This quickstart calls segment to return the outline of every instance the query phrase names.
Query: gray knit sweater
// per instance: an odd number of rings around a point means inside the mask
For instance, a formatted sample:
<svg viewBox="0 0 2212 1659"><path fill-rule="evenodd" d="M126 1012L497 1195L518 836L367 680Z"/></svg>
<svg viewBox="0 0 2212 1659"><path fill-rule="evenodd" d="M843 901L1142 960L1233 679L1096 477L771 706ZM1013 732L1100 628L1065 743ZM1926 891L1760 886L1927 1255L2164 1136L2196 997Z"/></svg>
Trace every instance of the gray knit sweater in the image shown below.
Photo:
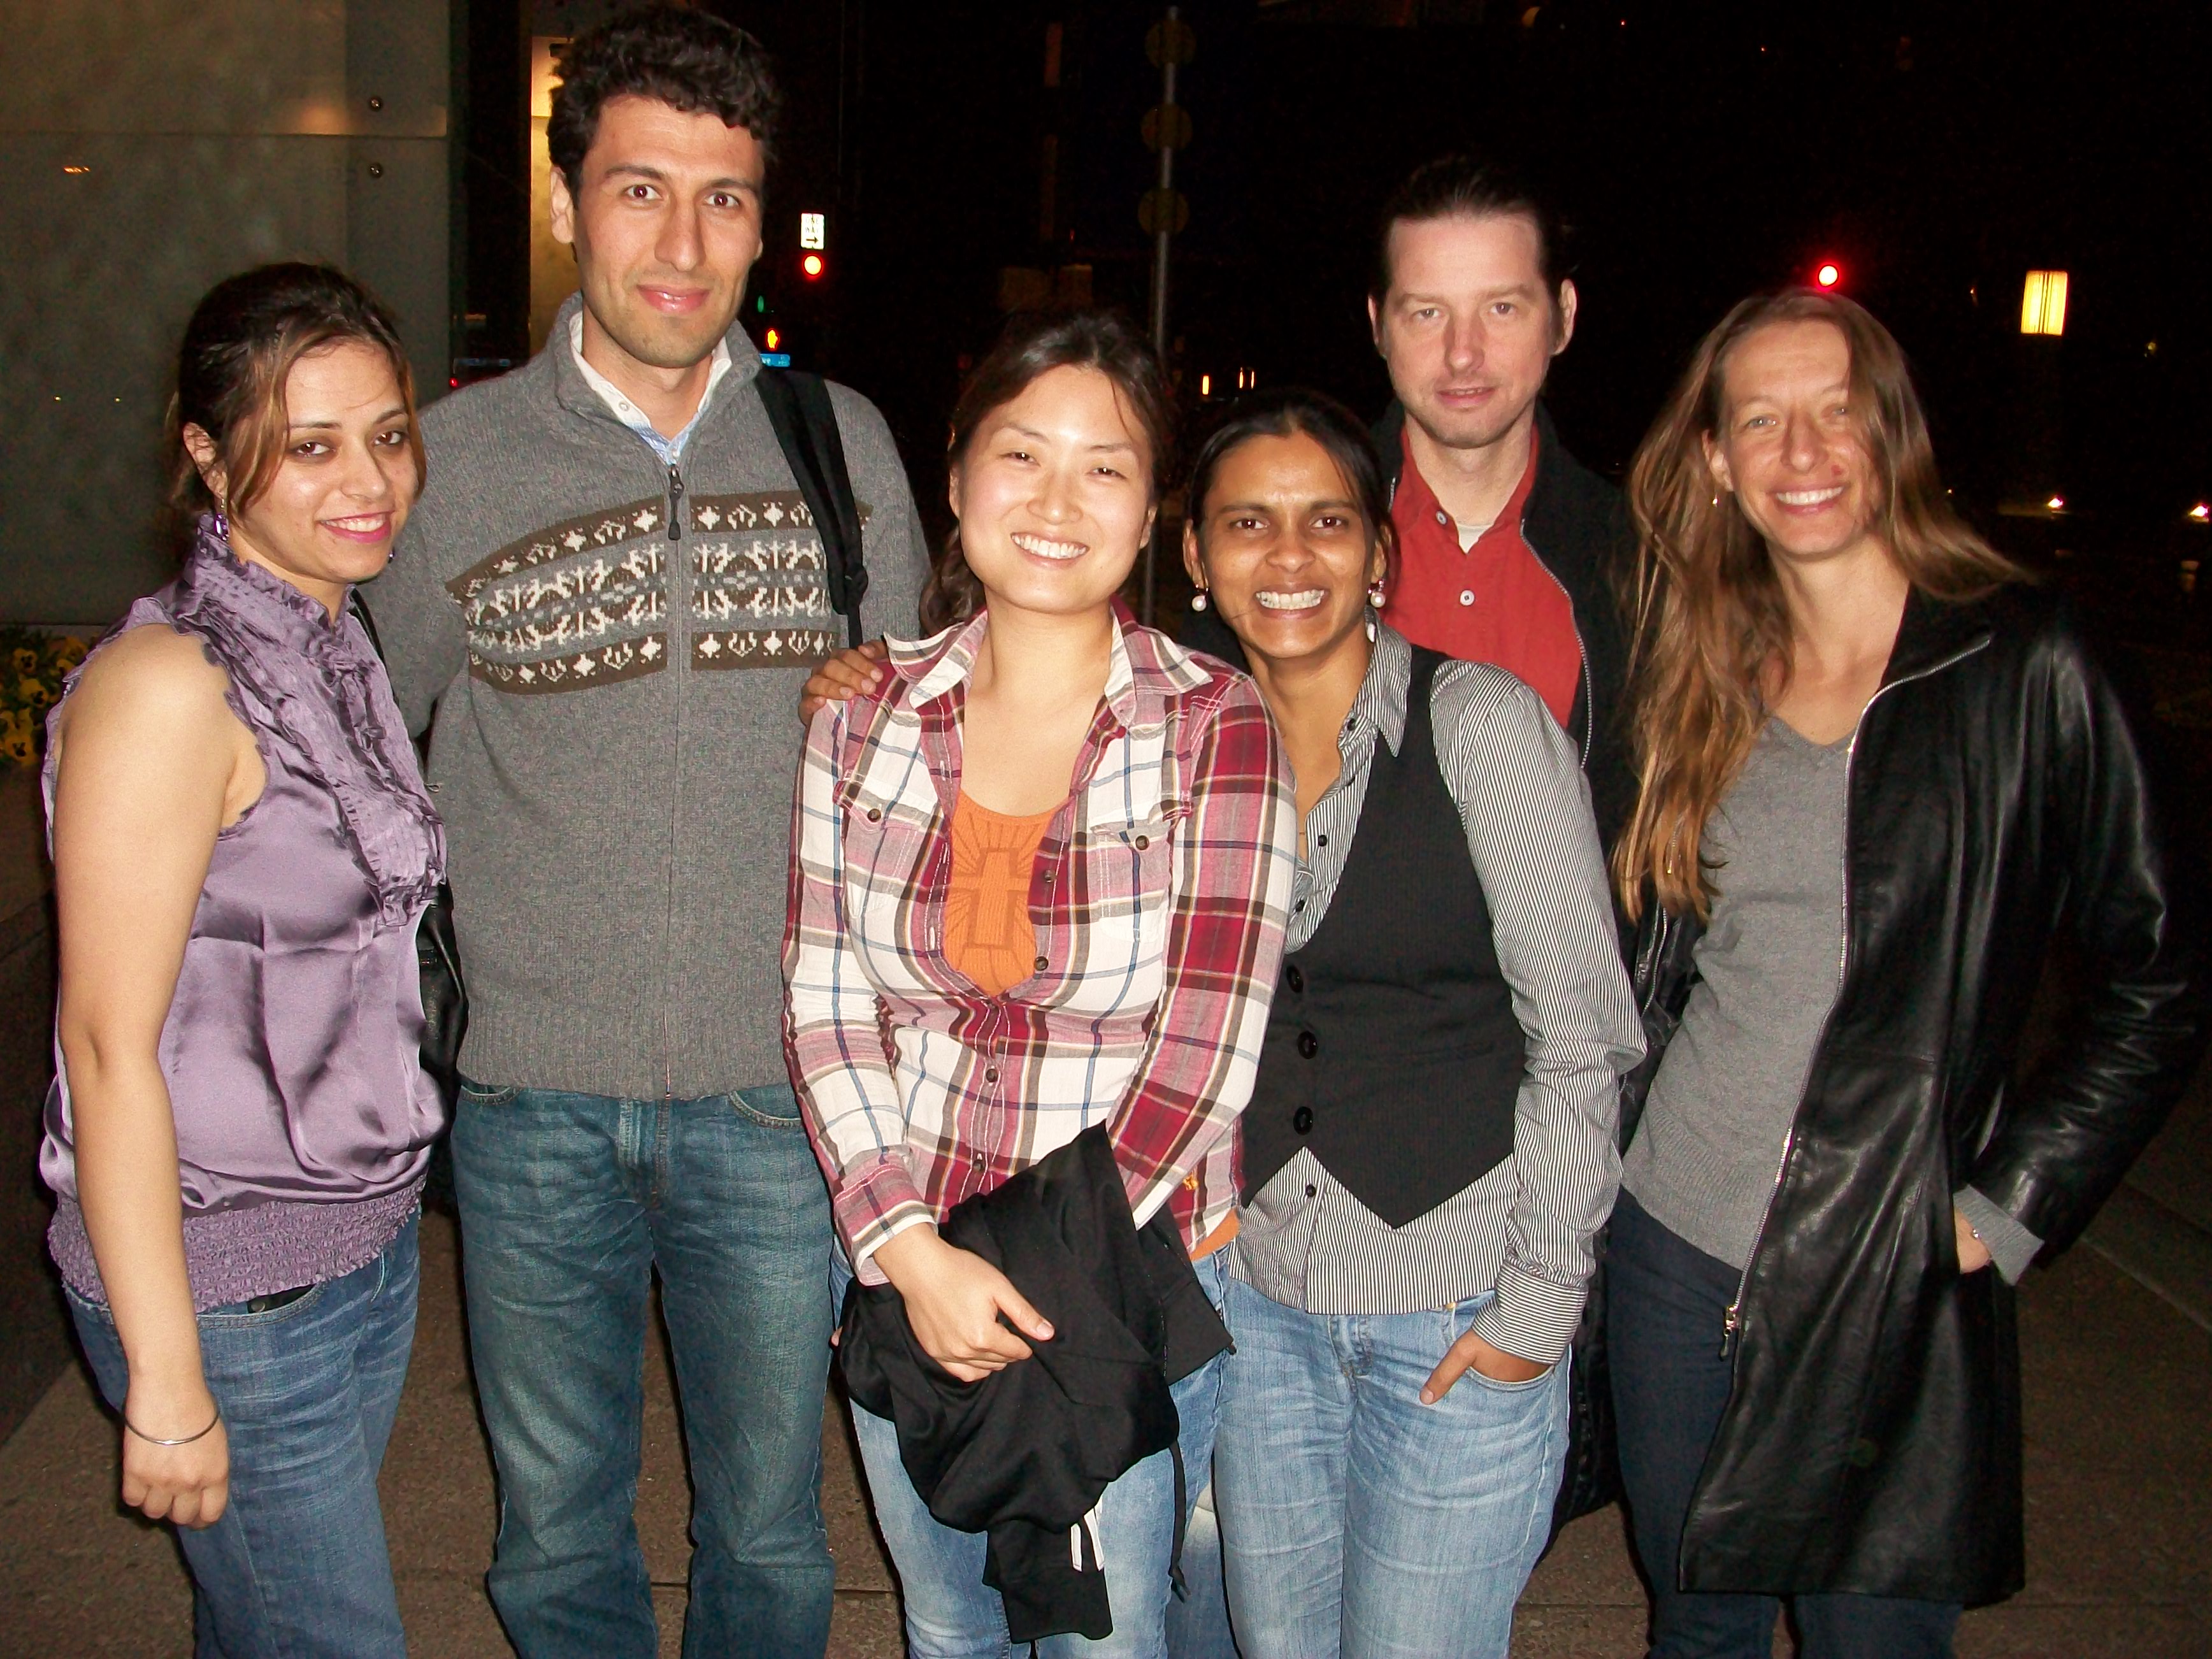
<svg viewBox="0 0 2212 1659"><path fill-rule="evenodd" d="M805 734L795 711L806 670L846 641L824 594L822 549L755 389L759 356L740 326L727 336L733 362L682 453L679 491L652 448L617 418L578 369L564 311L543 351L517 372L447 398L423 415L429 479L387 572L366 589L401 709L417 732L435 716L428 775L447 826L456 923L472 1010L462 1067L478 1082L641 1098L702 1097L782 1080L781 956L793 783ZM868 634L912 632L925 559L909 488L884 422L868 401L839 386L832 397L865 528Z"/></svg>

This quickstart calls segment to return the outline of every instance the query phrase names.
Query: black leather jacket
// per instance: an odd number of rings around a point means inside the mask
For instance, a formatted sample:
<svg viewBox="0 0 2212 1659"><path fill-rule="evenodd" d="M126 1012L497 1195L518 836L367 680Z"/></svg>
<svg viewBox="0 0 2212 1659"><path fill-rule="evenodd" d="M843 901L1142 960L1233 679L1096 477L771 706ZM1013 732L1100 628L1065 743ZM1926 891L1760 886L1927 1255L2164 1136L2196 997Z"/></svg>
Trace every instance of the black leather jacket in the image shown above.
<svg viewBox="0 0 2212 1659"><path fill-rule="evenodd" d="M1863 1593L1978 1604L2009 1595L2023 1583L2019 1370L2013 1294L1993 1271L1960 1274L1951 1195L1971 1183L2056 1249L2072 1243L2160 1124L2204 1049L2209 996L2198 884L2177 872L2174 839L2151 802L2142 750L2111 684L2054 601L2020 588L1972 605L1910 599L1884 683L1860 720L1847 786L1844 969L1735 1308L1734 1389L1685 1522L1679 1582L1691 1590ZM2008 1079L2051 936L2063 922L2083 947L2087 988L2079 1027L2040 1074L2008 1095ZM1689 993L1697 924L1654 909L1642 927L1634 968L1651 1048L1624 1105L1635 1109Z"/></svg>

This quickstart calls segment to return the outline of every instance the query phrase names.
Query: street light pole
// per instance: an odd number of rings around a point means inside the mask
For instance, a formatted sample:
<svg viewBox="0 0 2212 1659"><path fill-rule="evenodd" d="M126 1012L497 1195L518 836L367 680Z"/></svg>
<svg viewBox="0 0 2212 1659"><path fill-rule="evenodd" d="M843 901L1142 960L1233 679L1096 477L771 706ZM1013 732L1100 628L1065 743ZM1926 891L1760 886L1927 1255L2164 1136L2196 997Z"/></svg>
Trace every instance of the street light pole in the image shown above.
<svg viewBox="0 0 2212 1659"><path fill-rule="evenodd" d="M1176 84L1179 52L1172 45L1179 27L1179 5L1168 5L1163 30L1161 119L1158 137L1154 260L1151 294L1151 329L1153 345L1164 364L1167 358L1171 238L1176 228L1172 210L1176 133L1170 121L1176 102ZM1162 532L1156 520L1145 550L1141 617L1146 626L1155 623L1158 552Z"/></svg>

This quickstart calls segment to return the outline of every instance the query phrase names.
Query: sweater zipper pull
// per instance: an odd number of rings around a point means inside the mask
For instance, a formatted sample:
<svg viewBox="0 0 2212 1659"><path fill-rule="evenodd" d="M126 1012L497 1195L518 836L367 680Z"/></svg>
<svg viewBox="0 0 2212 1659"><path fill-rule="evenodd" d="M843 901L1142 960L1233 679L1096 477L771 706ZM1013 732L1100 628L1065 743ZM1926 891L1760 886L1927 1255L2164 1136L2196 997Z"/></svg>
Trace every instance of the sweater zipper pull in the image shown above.
<svg viewBox="0 0 2212 1659"><path fill-rule="evenodd" d="M668 538L671 542L680 541L682 532L682 501L684 487L678 464L672 460L668 466L668 487L669 506Z"/></svg>

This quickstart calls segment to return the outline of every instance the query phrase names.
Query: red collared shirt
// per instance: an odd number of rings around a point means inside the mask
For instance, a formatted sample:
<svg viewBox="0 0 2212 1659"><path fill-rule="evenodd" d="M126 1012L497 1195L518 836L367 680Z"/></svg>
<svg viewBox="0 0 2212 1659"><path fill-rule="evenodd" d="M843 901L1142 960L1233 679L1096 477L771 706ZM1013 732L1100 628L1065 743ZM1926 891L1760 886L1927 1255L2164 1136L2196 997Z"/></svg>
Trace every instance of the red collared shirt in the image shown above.
<svg viewBox="0 0 2212 1659"><path fill-rule="evenodd" d="M1462 550L1455 526L1416 466L1409 438L1402 438L1400 481L1391 507L1400 553L1398 571L1387 599L1383 617L1415 644L1465 660L1493 664L1509 671L1536 690L1560 726L1569 729L1582 676L1583 656L1571 599L1522 537L1522 515L1536 476L1538 437L1532 429L1527 468L1504 509L1470 549Z"/></svg>
<svg viewBox="0 0 2212 1659"><path fill-rule="evenodd" d="M1077 761L1073 792L1046 828L1030 880L1035 974L994 996L953 967L944 950L952 816L960 795L962 708L988 616L920 645L896 644L884 688L821 710L811 723L795 807L785 959L787 1053L811 1139L832 1188L834 1217L864 1280L880 1281L872 1254L898 1230L938 1218L1104 1121L1139 1225L1164 1204L1194 1248L1234 1211L1233 1126L1250 1097L1291 901L1297 816L1289 770L1255 685L1133 622L1119 606L1105 696Z"/></svg>

